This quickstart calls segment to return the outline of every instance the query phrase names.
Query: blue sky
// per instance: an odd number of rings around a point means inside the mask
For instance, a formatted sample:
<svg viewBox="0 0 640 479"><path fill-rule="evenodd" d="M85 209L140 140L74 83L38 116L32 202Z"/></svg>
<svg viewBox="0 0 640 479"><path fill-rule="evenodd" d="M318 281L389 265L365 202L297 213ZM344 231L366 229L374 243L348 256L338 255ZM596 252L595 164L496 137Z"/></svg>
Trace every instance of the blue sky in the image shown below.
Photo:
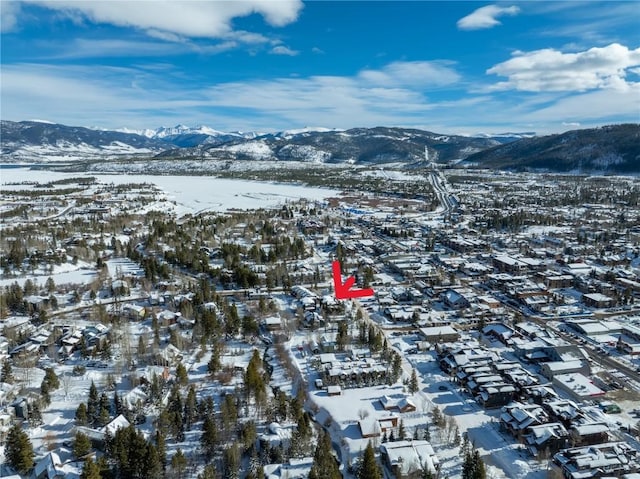
<svg viewBox="0 0 640 479"><path fill-rule="evenodd" d="M416 127L438 132L467 134L524 131L549 133L613 123L640 121L640 8L638 2L425 2L256 0L234 1L1 1L1 117L10 120L39 119L73 125L138 129L179 124L206 125L223 131L272 131L309 126L344 128L382 125Z"/></svg>

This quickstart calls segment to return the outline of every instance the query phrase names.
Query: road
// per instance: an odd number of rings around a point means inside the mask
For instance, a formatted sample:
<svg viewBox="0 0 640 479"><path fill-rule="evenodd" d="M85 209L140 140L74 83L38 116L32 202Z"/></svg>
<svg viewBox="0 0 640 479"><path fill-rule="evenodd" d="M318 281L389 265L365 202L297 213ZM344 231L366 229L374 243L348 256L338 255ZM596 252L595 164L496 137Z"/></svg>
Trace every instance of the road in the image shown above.
<svg viewBox="0 0 640 479"><path fill-rule="evenodd" d="M442 206L443 212L445 215L453 212L458 205L458 203L453 194L449 192L445 177L434 165L429 171L427 178L433 189L438 199Z"/></svg>

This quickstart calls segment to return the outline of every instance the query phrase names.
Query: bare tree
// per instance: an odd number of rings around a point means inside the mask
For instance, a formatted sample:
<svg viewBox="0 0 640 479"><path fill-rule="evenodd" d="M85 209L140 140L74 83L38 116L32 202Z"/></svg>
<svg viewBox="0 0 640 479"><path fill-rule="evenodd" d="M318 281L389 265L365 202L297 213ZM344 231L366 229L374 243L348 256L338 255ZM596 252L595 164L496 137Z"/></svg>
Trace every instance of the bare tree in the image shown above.
<svg viewBox="0 0 640 479"><path fill-rule="evenodd" d="M69 394L71 386L72 379L72 375L68 371L62 375L61 382L63 390L65 394L65 399L69 399Z"/></svg>

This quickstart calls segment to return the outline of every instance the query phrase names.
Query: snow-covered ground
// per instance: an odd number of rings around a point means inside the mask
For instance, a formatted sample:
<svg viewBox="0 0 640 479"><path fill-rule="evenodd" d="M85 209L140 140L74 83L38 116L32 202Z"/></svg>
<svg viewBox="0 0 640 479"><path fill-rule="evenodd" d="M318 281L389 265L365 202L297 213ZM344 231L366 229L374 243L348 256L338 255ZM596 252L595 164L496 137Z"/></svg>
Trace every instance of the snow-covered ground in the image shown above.
<svg viewBox="0 0 640 479"><path fill-rule="evenodd" d="M27 279L31 279L36 285L43 286L50 276L56 285L65 284L84 284L91 283L97 276L94 266L82 261L78 261L75 265L71 263L65 263L58 265L53 264L51 270L40 267L34 270L32 274L15 276L8 276L3 273L0 276L0 287L8 286L17 281L22 287Z"/></svg>
<svg viewBox="0 0 640 479"><path fill-rule="evenodd" d="M154 209L173 209L178 216L206 211L224 211L234 209L254 209L272 207L303 198L311 200L321 200L339 194L336 190L288 184L283 184L243 180L225 179L207 176L184 176L170 175L166 176L132 175L128 174L118 175L91 174L101 183L107 184L148 183L154 184L166 194L168 201L157 204ZM32 181L46 183L61 179L87 176L87 173L68 173L39 170L31 170L27 168L1 168L0 179L3 188L10 188L5 184Z"/></svg>
<svg viewBox="0 0 640 479"><path fill-rule="evenodd" d="M493 479L545 479L547 474L546 465L533 459L514 439L499 432L499 410L488 411L480 407L474 400L461 390L440 370L433 351L417 354L406 355L403 362L404 378L408 379L412 367L417 370L421 389L416 394L410 394L400 382L390 386L384 385L350 389L343 389L341 395L336 397L328 396L326 391L314 389L313 384L318 375L310 360L313 356L305 350L305 355L298 351L298 346L309 342L309 337L299 331L288 344L290 355L301 372L311 386L308 406L316 412L315 419L321 424L332 424L329 428L334 445L341 450L341 462L345 464L356 459L365 448L369 440L362 438L358 424L358 418L381 418L390 414L380 406L379 399L383 396L408 396L417 407L415 412L400 414L408 437L412 437L416 427L420 435L426 423L430 423L431 443L441 463L441 477L461 479L461 462L459 455L459 446L452 445L432 423L431 413L436 406L446 415L454 418L461 433L467 433L471 442L478 448L487 466L488 476ZM404 349L405 336L397 339L398 349Z"/></svg>

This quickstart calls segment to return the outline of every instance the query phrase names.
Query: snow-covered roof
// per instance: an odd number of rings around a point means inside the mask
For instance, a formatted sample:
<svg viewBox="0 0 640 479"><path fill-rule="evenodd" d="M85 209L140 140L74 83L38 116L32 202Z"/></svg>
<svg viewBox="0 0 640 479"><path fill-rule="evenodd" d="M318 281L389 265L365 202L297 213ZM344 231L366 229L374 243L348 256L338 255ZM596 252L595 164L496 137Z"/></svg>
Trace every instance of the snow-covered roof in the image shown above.
<svg viewBox="0 0 640 479"><path fill-rule="evenodd" d="M100 430L105 433L108 431L111 435L115 435L116 431L122 428L126 428L130 426L130 422L121 414L120 414L109 423Z"/></svg>
<svg viewBox="0 0 640 479"><path fill-rule="evenodd" d="M34 469L35 477L46 477L50 479L57 477L64 477L64 473L61 468L62 462L57 453L51 451L39 461L36 464Z"/></svg>
<svg viewBox="0 0 640 479"><path fill-rule="evenodd" d="M437 472L435 467L439 462L433 448L429 442L421 440L407 440L403 441L389 442L380 445L380 451L387 456L390 464L399 468L403 475L426 468L433 473Z"/></svg>
<svg viewBox="0 0 640 479"><path fill-rule="evenodd" d="M573 431L580 436L596 434L607 432L609 431L609 426L605 423L587 423L583 424L575 425L572 428Z"/></svg>
<svg viewBox="0 0 640 479"><path fill-rule="evenodd" d="M580 397L588 397L604 395L606 393L596 386L585 376L579 373L569 373L567 374L556 375L553 380L558 385Z"/></svg>
<svg viewBox="0 0 640 479"><path fill-rule="evenodd" d="M313 464L313 458L309 457L310 458L293 458L289 459L288 463L282 464L270 464L263 467L266 479L306 479L308 476Z"/></svg>

